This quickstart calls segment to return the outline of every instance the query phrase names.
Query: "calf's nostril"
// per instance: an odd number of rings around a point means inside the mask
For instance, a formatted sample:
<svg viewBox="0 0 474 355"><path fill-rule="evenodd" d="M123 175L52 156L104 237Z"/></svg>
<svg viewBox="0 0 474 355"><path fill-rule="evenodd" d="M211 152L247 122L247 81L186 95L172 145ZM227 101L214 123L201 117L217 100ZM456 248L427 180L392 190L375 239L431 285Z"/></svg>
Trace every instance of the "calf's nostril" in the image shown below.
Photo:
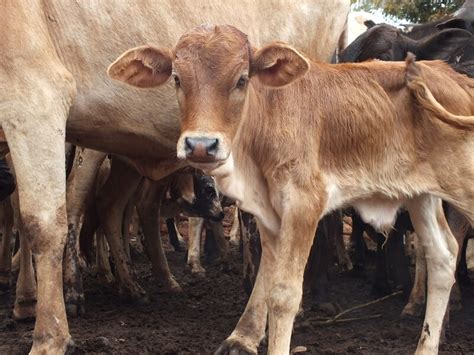
<svg viewBox="0 0 474 355"><path fill-rule="evenodd" d="M196 141L194 139L186 137L185 140L185 148L186 154L191 154L193 152L196 145Z"/></svg>
<svg viewBox="0 0 474 355"><path fill-rule="evenodd" d="M218 146L218 139L209 139L209 142L207 146L207 151L208 155L216 155Z"/></svg>

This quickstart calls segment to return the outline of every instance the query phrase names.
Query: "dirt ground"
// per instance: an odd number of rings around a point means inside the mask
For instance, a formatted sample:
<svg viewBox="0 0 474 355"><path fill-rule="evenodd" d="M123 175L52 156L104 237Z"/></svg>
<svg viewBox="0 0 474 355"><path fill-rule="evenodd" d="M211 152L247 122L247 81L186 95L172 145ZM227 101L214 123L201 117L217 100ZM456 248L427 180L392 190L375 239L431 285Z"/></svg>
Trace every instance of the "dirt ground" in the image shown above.
<svg viewBox="0 0 474 355"><path fill-rule="evenodd" d="M208 274L205 279L192 277L185 266L184 253L176 253L167 246L167 254L171 269L185 291L178 295L165 293L159 283L152 277L149 263L144 256L135 256L134 263L141 284L152 298L150 304L130 304L121 300L113 287L100 284L92 273L85 276L86 314L78 318L69 320L70 331L75 343L74 354L102 353L107 354L210 354L230 334L246 304L247 297L242 286L241 257L236 247L231 251L231 270L224 273L219 265L205 265ZM305 347L309 354L408 354L414 352L421 327L421 319L401 320L399 315L404 305L403 296L396 296L358 311L349 313L346 317L357 318L380 315L372 319L361 319L329 325L317 325L315 319L321 315L311 309L306 293L304 315L296 321L291 347ZM441 347L441 354L474 354L474 286L463 287L463 311L452 313L446 341ZM26 354L31 346L31 333L34 322L18 323L10 319L14 299L10 293L2 293L0 297L0 354ZM376 299L371 293L371 277L359 278L340 272L335 267L332 271L332 297L343 310ZM266 350L262 345L260 352L265 354Z"/></svg>

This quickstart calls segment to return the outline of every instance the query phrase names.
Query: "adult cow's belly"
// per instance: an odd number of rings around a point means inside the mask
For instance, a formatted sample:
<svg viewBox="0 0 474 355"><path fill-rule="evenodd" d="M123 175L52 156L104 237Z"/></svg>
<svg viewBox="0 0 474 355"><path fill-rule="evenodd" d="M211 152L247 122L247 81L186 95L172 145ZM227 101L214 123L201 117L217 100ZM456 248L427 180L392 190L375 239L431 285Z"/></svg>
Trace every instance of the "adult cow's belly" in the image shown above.
<svg viewBox="0 0 474 355"><path fill-rule="evenodd" d="M84 88L80 89L71 109L67 123L66 136L67 141L77 145L110 153L122 155L133 158L164 159L168 160L176 157L176 145L179 135L179 123L175 97L169 99L165 94L169 93L169 88L165 88L159 92L148 92L140 97L136 92L125 87L112 90L107 87L100 87L101 83L99 80L95 90Z"/></svg>

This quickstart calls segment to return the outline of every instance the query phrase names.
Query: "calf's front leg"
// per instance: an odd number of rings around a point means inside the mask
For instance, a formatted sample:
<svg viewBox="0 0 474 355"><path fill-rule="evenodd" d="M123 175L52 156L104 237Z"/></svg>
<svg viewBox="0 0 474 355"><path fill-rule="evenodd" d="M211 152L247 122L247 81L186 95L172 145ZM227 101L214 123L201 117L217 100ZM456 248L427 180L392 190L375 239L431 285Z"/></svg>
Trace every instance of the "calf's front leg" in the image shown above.
<svg viewBox="0 0 474 355"><path fill-rule="evenodd" d="M264 255L267 248L269 257L269 269L273 271L264 274L264 280L265 298L268 309L269 334L268 353L274 355L289 354L291 337L294 319L298 311L302 296L302 289L304 272L316 229L321 210L316 201L306 194L295 189L290 189L285 197L285 208L282 217L280 233L277 237L269 240L262 240Z"/></svg>

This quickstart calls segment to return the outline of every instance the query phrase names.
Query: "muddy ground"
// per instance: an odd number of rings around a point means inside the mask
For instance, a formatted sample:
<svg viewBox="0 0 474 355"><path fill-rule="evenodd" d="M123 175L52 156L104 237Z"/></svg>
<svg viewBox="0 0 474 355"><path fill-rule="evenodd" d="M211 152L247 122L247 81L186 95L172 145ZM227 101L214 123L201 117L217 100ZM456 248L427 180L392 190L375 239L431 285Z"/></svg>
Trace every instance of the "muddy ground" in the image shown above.
<svg viewBox="0 0 474 355"><path fill-rule="evenodd" d="M224 273L219 265L205 265L208 276L204 279L192 277L188 271L184 262L185 254L173 251L167 246L167 254L171 269L183 287L184 293L178 295L165 293L157 281L152 277L149 263L144 256L135 256L134 262L140 282L150 295L151 303L144 305L126 303L118 297L114 287L100 284L93 274L85 275L86 314L78 318L69 320L70 331L75 343L74 354L102 353L107 354L210 354L230 334L246 304L247 297L242 286L241 257L236 247L231 252L231 270ZM312 309L305 294L305 314L296 321L291 347L304 346L310 354L408 354L414 352L422 323L421 319L401 320L399 316L405 302L402 296L396 296L376 304L351 313L346 316L359 319L348 322L329 325L319 325L315 323L320 314ZM474 353L474 285L463 288L463 310L452 314L446 341L441 347L441 354L463 354ZM0 354L27 354L31 343L32 322L18 323L10 319L14 296L4 292L0 297ZM335 266L332 271L332 297L343 310L376 299L371 293L371 277L361 278L339 271ZM375 315L379 317L365 320L359 318ZM265 353L264 345L260 350Z"/></svg>

